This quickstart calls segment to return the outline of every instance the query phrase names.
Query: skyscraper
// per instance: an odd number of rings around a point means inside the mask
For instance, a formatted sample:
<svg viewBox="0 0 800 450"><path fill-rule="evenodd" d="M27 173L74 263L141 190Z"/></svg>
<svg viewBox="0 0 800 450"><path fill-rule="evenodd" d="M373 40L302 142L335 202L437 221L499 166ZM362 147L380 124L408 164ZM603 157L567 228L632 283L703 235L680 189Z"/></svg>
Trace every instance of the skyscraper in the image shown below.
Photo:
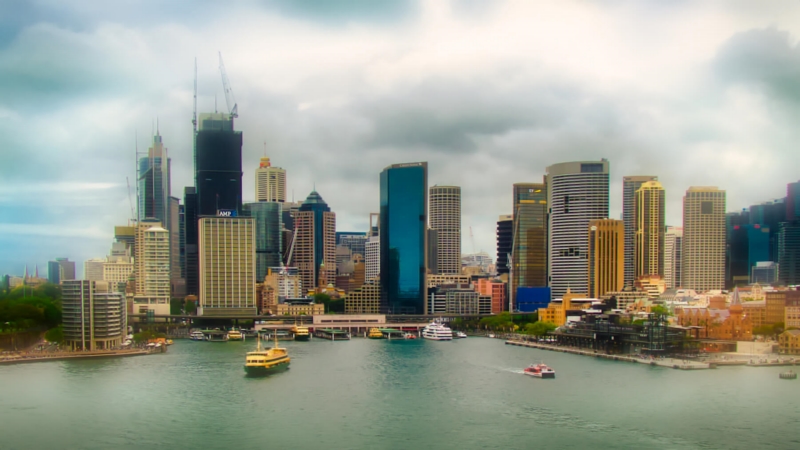
<svg viewBox="0 0 800 450"><path fill-rule="evenodd" d="M547 277L548 219L548 201L547 186L542 183L515 183L513 187L513 207L511 238L512 242L511 261L513 266L511 272L510 288L514 299L518 287L546 287L548 283Z"/></svg>
<svg viewBox="0 0 800 450"><path fill-rule="evenodd" d="M500 215L498 219L496 231L497 247L497 261L496 268L498 275L509 273L508 258L512 251L513 235L513 215Z"/></svg>
<svg viewBox="0 0 800 450"><path fill-rule="evenodd" d="M792 220L794 221L781 223L779 228L778 239L779 278L784 283L788 285L800 285L800 220Z"/></svg>
<svg viewBox="0 0 800 450"><path fill-rule="evenodd" d="M112 290L108 282L84 280L62 280L63 295L62 300L63 317L62 322L65 345L74 350L89 350L110 349L118 347L123 343L127 321L126 317L125 296Z"/></svg>
<svg viewBox="0 0 800 450"><path fill-rule="evenodd" d="M324 262L324 276L328 282L333 283L336 275L336 251L335 236L336 218L334 213L320 195L316 191L312 191L300 207L295 217L294 242L293 255L289 265L298 269L302 282L303 289L310 290L318 287L320 272Z"/></svg>
<svg viewBox="0 0 800 450"><path fill-rule="evenodd" d="M624 283L624 221L608 219L589 221L588 252L589 265L588 282L588 297L593 298L599 298L609 292L614 292L622 290Z"/></svg>
<svg viewBox="0 0 800 450"><path fill-rule="evenodd" d="M682 251L683 227L669 226L665 234L664 269L664 276L666 288L678 288L682 286L681 266L682 262Z"/></svg>
<svg viewBox="0 0 800 450"><path fill-rule="evenodd" d="M197 193L197 216L216 216L219 210L240 212L242 204L242 132L234 130L234 121L228 114L220 113L206 113L200 115L200 127L196 135L196 152L195 185Z"/></svg>
<svg viewBox="0 0 800 450"><path fill-rule="evenodd" d="M147 156L139 158L137 175L138 183L138 220L152 218L157 220L168 228L170 224L169 206L170 186L170 160L167 156L167 150L164 146L161 135L157 132L153 139L153 145L148 149Z"/></svg>
<svg viewBox="0 0 800 450"><path fill-rule="evenodd" d="M436 231L437 237L436 245L438 270L438 274L461 274L461 188L457 186L434 186L430 188L429 195L430 206L429 210L430 218L430 228Z"/></svg>
<svg viewBox="0 0 800 450"><path fill-rule="evenodd" d="M625 224L625 273L624 282L625 286L633 287L633 283L635 278L635 234L636 230L635 213L635 192L640 188L642 184L651 181L658 181L658 176L625 176L623 179L623 220Z"/></svg>
<svg viewBox="0 0 800 450"><path fill-rule="evenodd" d="M65 280L72 280L76 278L75 263L67 258L55 258L55 261L48 261L48 281L54 284L58 284Z"/></svg>
<svg viewBox="0 0 800 450"><path fill-rule="evenodd" d="M786 215L785 220L787 221L800 220L800 181L787 184L787 194L785 202L786 210Z"/></svg>
<svg viewBox="0 0 800 450"><path fill-rule="evenodd" d="M683 243L682 266L682 287L701 291L724 288L725 280L725 250L726 244L725 219L726 193L716 187L690 187L686 192L683 202Z"/></svg>
<svg viewBox="0 0 800 450"><path fill-rule="evenodd" d="M273 202L285 202L286 198L286 171L279 167L272 166L269 157L262 157L259 166L255 171L256 181L255 191L256 201Z"/></svg>
<svg viewBox="0 0 800 450"><path fill-rule="evenodd" d="M365 246L365 279L367 283L378 278L380 275L380 238L379 234L374 236L370 236Z"/></svg>
<svg viewBox="0 0 800 450"><path fill-rule="evenodd" d="M255 291L255 222L252 218L238 217L201 217L198 226L199 283L200 289L198 314L204 316L255 315L257 311Z"/></svg>
<svg viewBox="0 0 800 450"><path fill-rule="evenodd" d="M282 232L283 227L281 219L282 215L281 203L260 201L255 203L248 203L243 206L255 223L256 278L257 282L263 282L270 267L280 267L282 263Z"/></svg>
<svg viewBox="0 0 800 450"><path fill-rule="evenodd" d="M168 199L169 211L168 227L170 247L170 279L177 283L181 278L180 250L181 246L180 239L181 230L180 213L180 200L176 197L170 196Z"/></svg>
<svg viewBox="0 0 800 450"><path fill-rule="evenodd" d="M552 292L552 298L562 298L568 288L574 293L588 293L588 239L587 232L590 221L609 217L609 162L604 159L599 161L571 162L556 164L547 168L546 183L548 192L549 218L549 241L548 266L549 282Z"/></svg>
<svg viewBox="0 0 800 450"><path fill-rule="evenodd" d="M380 175L380 227L381 311L385 313L404 314L424 314L427 310L426 299L427 287L426 275L427 267L427 196L428 192L427 179L427 162L396 164L385 168Z"/></svg>
<svg viewBox="0 0 800 450"><path fill-rule="evenodd" d="M197 195L195 187L185 187L184 192L184 222L183 226L184 234L184 269L186 281L186 290L188 295L199 295L198 235Z"/></svg>
<svg viewBox="0 0 800 450"><path fill-rule="evenodd" d="M664 276L664 262L665 204L665 192L661 184L657 181L649 181L641 184L640 188L634 194L635 200L634 205L635 233L634 237L635 257L634 272L635 278L651 275Z"/></svg>

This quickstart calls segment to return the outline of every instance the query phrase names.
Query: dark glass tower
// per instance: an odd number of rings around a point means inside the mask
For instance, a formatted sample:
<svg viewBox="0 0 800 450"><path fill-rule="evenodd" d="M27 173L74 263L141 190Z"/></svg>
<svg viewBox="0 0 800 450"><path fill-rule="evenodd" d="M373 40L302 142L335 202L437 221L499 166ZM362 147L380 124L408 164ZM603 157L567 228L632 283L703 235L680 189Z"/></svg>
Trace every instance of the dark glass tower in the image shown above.
<svg viewBox="0 0 800 450"><path fill-rule="evenodd" d="M782 282L788 285L796 285L800 284L800 220L792 220L794 221L781 223L779 228L778 237L778 247L779 277Z"/></svg>
<svg viewBox="0 0 800 450"><path fill-rule="evenodd" d="M185 187L184 194L184 262L187 295L199 295L198 238L197 196L195 187Z"/></svg>
<svg viewBox="0 0 800 450"><path fill-rule="evenodd" d="M242 208L242 133L233 129L233 120L226 114L216 113L212 114L200 114L200 128L196 136L196 153L195 184L197 191L197 216L216 215L219 210L227 210L240 212Z"/></svg>
<svg viewBox="0 0 800 450"><path fill-rule="evenodd" d="M170 218L168 208L168 199L170 195L170 161L167 157L160 134L156 134L153 138L153 146L149 148L147 155L139 159L138 176L138 214L139 220L154 218L160 221L164 228L170 229Z"/></svg>
<svg viewBox="0 0 800 450"><path fill-rule="evenodd" d="M511 215L505 215L500 217L497 223L496 235L497 239L497 273L500 274L509 273L508 258L512 251L513 235L513 221Z"/></svg>
<svg viewBox="0 0 800 450"><path fill-rule="evenodd" d="M380 174L380 220L381 312L393 314L426 314L427 310L425 299L427 287L426 275L427 265L427 197L428 193L427 178L427 161L418 163L396 164L385 168Z"/></svg>
<svg viewBox="0 0 800 450"><path fill-rule="evenodd" d="M544 183L518 183L513 185L513 203L514 207L512 237L512 262L513 268L511 284L512 292L516 293L518 287L547 287L548 235L548 200L547 188Z"/></svg>
<svg viewBox="0 0 800 450"><path fill-rule="evenodd" d="M256 253L256 278L257 282L263 282L269 267L281 267L282 257L281 249L282 247L281 239L282 235L281 207L281 203L273 202L257 202L255 203L248 203L244 205L246 211L251 218L255 219L255 225L256 243L255 247Z"/></svg>

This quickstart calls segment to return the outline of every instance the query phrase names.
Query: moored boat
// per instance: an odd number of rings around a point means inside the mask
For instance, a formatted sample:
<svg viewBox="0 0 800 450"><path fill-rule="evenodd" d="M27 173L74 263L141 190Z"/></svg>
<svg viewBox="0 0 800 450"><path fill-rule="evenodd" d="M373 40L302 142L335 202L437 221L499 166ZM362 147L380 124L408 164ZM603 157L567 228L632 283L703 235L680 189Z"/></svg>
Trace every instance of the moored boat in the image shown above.
<svg viewBox="0 0 800 450"><path fill-rule="evenodd" d="M227 336L229 341L242 341L244 338L243 333L242 335L241 331L237 330L234 329L229 331Z"/></svg>
<svg viewBox="0 0 800 450"><path fill-rule="evenodd" d="M307 341L310 339L310 335L308 327L302 326L294 325L291 330L291 331L294 336L294 341Z"/></svg>
<svg viewBox="0 0 800 450"><path fill-rule="evenodd" d="M404 339L411 340L417 339L418 338L417 335L416 335L412 333L405 333L404 335Z"/></svg>
<svg viewBox="0 0 800 450"><path fill-rule="evenodd" d="M544 363L540 363L538 364L532 364L528 367L524 369L524 374L539 378L555 378L555 371Z"/></svg>
<svg viewBox="0 0 800 450"><path fill-rule="evenodd" d="M422 337L426 339L433 340L452 340L453 338L452 330L444 325L439 320L435 320L427 325L422 331Z"/></svg>
<svg viewBox="0 0 800 450"><path fill-rule="evenodd" d="M247 375L252 376L261 376L284 370L289 368L290 358L286 349L278 347L277 333L273 333L274 337L274 347L264 350L261 346L261 340L257 339L257 350L252 352L247 352L244 369Z"/></svg>
<svg viewBox="0 0 800 450"><path fill-rule="evenodd" d="M377 328L371 328L368 333L367 337L370 339L383 339L384 337L383 333Z"/></svg>
<svg viewBox="0 0 800 450"><path fill-rule="evenodd" d="M195 330L190 333L190 339L194 341L201 341L205 340L204 334L200 331L199 330Z"/></svg>
<svg viewBox="0 0 800 450"><path fill-rule="evenodd" d="M453 337L455 339L460 339L467 338L467 336L464 332L460 331L456 331Z"/></svg>

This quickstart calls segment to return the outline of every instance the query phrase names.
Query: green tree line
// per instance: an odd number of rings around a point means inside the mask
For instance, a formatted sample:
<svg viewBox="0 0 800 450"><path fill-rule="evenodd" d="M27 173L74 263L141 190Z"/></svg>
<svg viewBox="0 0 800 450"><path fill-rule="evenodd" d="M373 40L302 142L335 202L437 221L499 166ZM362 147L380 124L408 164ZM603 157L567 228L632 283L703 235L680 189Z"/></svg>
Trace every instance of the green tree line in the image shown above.
<svg viewBox="0 0 800 450"><path fill-rule="evenodd" d="M61 324L62 315L61 294L60 286L47 283L36 287L24 286L18 287L5 293L0 293L0 329L5 332L14 332L43 327L49 329L57 327Z"/></svg>

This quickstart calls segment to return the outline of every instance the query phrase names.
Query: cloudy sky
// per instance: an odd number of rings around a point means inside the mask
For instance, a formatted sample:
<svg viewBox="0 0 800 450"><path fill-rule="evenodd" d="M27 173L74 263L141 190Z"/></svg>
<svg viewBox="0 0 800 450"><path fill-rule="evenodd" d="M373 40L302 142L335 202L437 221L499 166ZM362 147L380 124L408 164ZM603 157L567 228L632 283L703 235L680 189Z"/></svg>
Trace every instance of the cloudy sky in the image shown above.
<svg viewBox="0 0 800 450"><path fill-rule="evenodd" d="M108 253L115 224L125 224L131 214L126 179L135 180L134 151L150 143L155 118L173 162L172 195L182 197L183 186L192 184L191 120L194 58L198 65L198 111L225 110L217 52L221 51L240 111L236 126L244 135L244 200L253 200L254 169L264 152L288 172L288 188L300 200L315 187L337 214L338 230L366 230L369 213L378 209L378 173L390 163L429 161L429 184L460 184L463 194L463 252L477 249L494 255L496 216L511 212L511 183L540 181L548 165L564 161L606 158L611 162L611 217L621 214L621 180L624 175L658 175L667 190L667 224L680 225L682 193L691 185L716 185L728 191L727 208L731 211L785 195L786 183L800 179L800 46L800 5L795 1L537 1L425 0L405 2L384 0L184 2L42 0L0 3L0 273L22 274L23 268L61 256L81 262Z"/></svg>

